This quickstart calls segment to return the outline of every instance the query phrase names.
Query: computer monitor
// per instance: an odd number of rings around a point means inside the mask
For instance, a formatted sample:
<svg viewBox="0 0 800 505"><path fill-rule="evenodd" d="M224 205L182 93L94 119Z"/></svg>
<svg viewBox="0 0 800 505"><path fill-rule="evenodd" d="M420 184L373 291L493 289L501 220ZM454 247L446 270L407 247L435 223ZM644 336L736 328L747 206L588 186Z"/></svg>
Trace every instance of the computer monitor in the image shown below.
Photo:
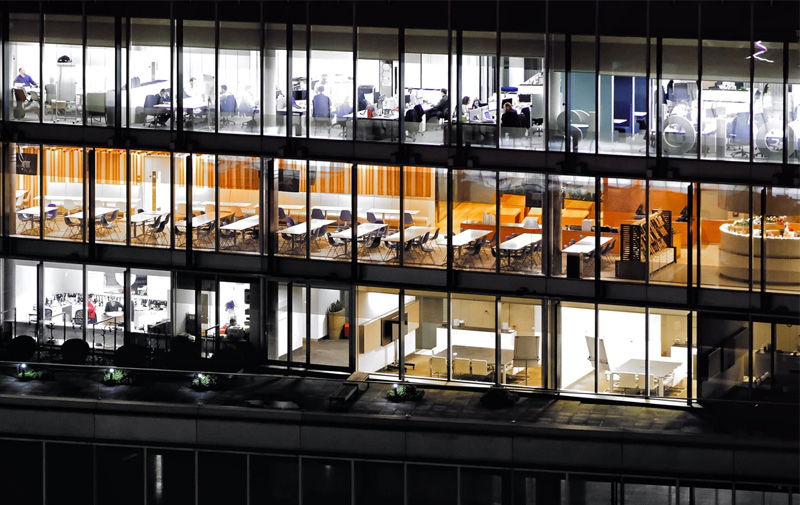
<svg viewBox="0 0 800 505"><path fill-rule="evenodd" d="M295 100L307 100L307 90L294 90L292 93L292 98Z"/></svg>
<svg viewBox="0 0 800 505"><path fill-rule="evenodd" d="M513 107L513 99L511 98L506 98L501 100L501 108L505 106L506 103L512 104Z"/></svg>
<svg viewBox="0 0 800 505"><path fill-rule="evenodd" d="M410 104L411 102L411 96L410 94L406 94L405 97L405 104Z"/></svg>
<svg viewBox="0 0 800 505"><path fill-rule="evenodd" d="M491 113L488 107L489 106L484 106L480 108L483 112L483 120L485 121L492 122L493 120Z"/></svg>
<svg viewBox="0 0 800 505"><path fill-rule="evenodd" d="M468 111L469 115L468 114L468 119L470 123L475 123L483 121L482 120L481 108L473 108Z"/></svg>
<svg viewBox="0 0 800 505"><path fill-rule="evenodd" d="M522 103L530 103L532 102L532 98L531 94L519 94L518 97L518 101Z"/></svg>

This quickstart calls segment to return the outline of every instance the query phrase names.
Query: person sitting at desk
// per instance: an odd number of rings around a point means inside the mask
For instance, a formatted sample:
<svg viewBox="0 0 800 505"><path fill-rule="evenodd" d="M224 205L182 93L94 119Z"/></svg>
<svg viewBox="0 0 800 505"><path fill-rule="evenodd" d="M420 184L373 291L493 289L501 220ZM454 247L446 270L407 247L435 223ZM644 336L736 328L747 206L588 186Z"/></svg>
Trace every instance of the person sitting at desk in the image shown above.
<svg viewBox="0 0 800 505"><path fill-rule="evenodd" d="M166 90L168 89L162 88L156 96L155 105L166 104L170 104L170 98ZM163 126L168 121L170 116L169 112L161 112L156 115L156 123Z"/></svg>
<svg viewBox="0 0 800 505"><path fill-rule="evenodd" d="M520 128L522 125L519 115L510 102L506 102L504 105L504 111L501 117L501 127L506 128Z"/></svg>
<svg viewBox="0 0 800 505"><path fill-rule="evenodd" d="M350 97L345 97L341 103L338 106L336 110L336 115L340 118L353 113L353 108Z"/></svg>
<svg viewBox="0 0 800 505"><path fill-rule="evenodd" d="M449 115L449 98L446 88L442 88L441 91L442 96L438 103L431 108L425 111L428 120L435 118L443 118L447 119Z"/></svg>
<svg viewBox="0 0 800 505"><path fill-rule="evenodd" d="M331 101L329 97L324 94L325 89L323 85L317 88L317 93L314 97L312 103L313 110L312 111L312 117L317 118L331 118Z"/></svg>
<svg viewBox="0 0 800 505"><path fill-rule="evenodd" d="M38 86L31 76L26 74L24 68L20 67L18 70L18 75L15 79L13 84L20 84L25 87L29 87Z"/></svg>

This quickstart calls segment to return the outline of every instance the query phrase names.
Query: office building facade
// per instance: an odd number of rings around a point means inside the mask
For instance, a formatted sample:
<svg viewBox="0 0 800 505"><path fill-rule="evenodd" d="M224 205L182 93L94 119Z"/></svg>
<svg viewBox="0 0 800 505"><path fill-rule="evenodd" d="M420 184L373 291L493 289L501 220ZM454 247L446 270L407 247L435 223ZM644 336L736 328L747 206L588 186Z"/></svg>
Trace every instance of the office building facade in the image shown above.
<svg viewBox="0 0 800 505"><path fill-rule="evenodd" d="M548 397L692 409L712 405L797 407L800 337L800 9L796 2L462 2L359 2L8 2L2 6L2 359L11 363L43 363L344 378L359 371L374 381L405 382L434 388L483 391L491 386ZM295 472L343 472L350 479L369 464L353 461L293 463ZM134 449L145 469L173 458L204 459L193 452L160 456L160 448ZM235 454L239 477L281 461ZM521 494L529 491L507 468L488 480ZM567 477L546 474L540 498L557 496ZM695 487L674 486L668 500L695 504ZM414 465L387 466L386 480L400 471L402 489L414 478ZM471 468L440 468L457 488L470 478ZM634 488L609 484L609 499L619 503ZM782 504L797 499L790 486L775 492ZM96 448L124 461L123 449ZM249 476L240 492L254 493Z"/></svg>

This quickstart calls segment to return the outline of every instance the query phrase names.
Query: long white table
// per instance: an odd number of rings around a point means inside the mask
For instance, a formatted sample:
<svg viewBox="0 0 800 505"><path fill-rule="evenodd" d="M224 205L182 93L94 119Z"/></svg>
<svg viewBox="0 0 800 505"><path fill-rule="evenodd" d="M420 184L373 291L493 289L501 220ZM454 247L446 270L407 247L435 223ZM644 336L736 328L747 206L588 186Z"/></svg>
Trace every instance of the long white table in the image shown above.
<svg viewBox="0 0 800 505"><path fill-rule="evenodd" d="M332 212L336 213L338 217L342 210L349 210L349 207L336 206L316 205L311 205L312 213L314 209L318 209L324 212L326 219L328 216L328 212Z"/></svg>
<svg viewBox="0 0 800 505"><path fill-rule="evenodd" d="M237 232L241 232L243 242L246 231L259 227L260 222L258 214L228 224L220 227L221 230L232 231L234 232L234 247L236 242Z"/></svg>
<svg viewBox="0 0 800 505"><path fill-rule="evenodd" d="M370 208L365 212L381 215L381 220L385 219L386 215L395 216L399 216L400 212L400 209L374 208ZM411 215L415 215L419 213L419 210L414 210L406 209L404 212Z"/></svg>
<svg viewBox="0 0 800 505"><path fill-rule="evenodd" d="M192 225L193 229L195 229L209 224L215 220L207 214L201 214L192 218ZM186 227L186 219L174 223L176 227Z"/></svg>
<svg viewBox="0 0 800 505"><path fill-rule="evenodd" d="M360 239L376 231L386 228L387 224L371 223L361 223L356 228L356 240ZM331 237L343 240L345 244L345 251L343 255L347 255L349 245L352 239L352 228L347 228L331 234Z"/></svg>
<svg viewBox="0 0 800 505"><path fill-rule="evenodd" d="M517 251L540 242L542 238L542 234L524 233L501 243L499 247L501 250L512 251Z"/></svg>
<svg viewBox="0 0 800 505"><path fill-rule="evenodd" d="M681 364L681 362L656 360L651 359L649 371L651 376L658 379L658 395L664 397L664 386L667 380ZM612 370L612 373L634 374L644 376L646 372L646 365L644 359L630 359Z"/></svg>
<svg viewBox="0 0 800 505"><path fill-rule="evenodd" d="M582 269L583 256L595 250L596 246L595 235L584 237L584 238L562 250L562 252L567 254L567 277L580 278ZM612 237L606 237L600 236L600 245L601 247L613 239Z"/></svg>
<svg viewBox="0 0 800 505"><path fill-rule="evenodd" d="M162 216L170 214L168 211L146 211L130 215L130 221L133 228L133 236L136 237L138 233L136 233L138 225L141 225L144 229L144 225L148 222Z"/></svg>
<svg viewBox="0 0 800 505"><path fill-rule="evenodd" d="M37 205L36 207L32 207L21 209L16 210L16 213L31 216L40 216L40 209Z"/></svg>
<svg viewBox="0 0 800 505"><path fill-rule="evenodd" d="M96 207L94 213L95 218L111 213L119 209L107 207ZM84 219L84 212L80 211L75 213L65 216L71 219Z"/></svg>
<svg viewBox="0 0 800 505"><path fill-rule="evenodd" d="M304 235L310 231L314 231L318 229L335 223L335 220L316 219L312 219L309 227L307 222L300 223L290 227L279 230L279 233L293 235Z"/></svg>
<svg viewBox="0 0 800 505"><path fill-rule="evenodd" d="M429 227L419 226L411 226L404 229L404 241L407 242L414 239L418 238L424 235L425 233L433 231L433 229ZM383 239L388 242L400 242L400 233L399 231Z"/></svg>

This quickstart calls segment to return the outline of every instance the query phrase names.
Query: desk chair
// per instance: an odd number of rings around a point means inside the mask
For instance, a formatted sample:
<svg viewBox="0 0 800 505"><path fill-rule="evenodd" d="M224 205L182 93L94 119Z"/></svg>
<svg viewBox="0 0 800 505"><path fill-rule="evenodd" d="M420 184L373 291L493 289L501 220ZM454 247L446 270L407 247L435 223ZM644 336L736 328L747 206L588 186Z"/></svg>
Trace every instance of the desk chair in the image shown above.
<svg viewBox="0 0 800 505"><path fill-rule="evenodd" d="M90 125L94 119L99 118L105 119L106 113L105 93L86 93L86 112Z"/></svg>
<svg viewBox="0 0 800 505"><path fill-rule="evenodd" d="M16 120L24 120L26 113L26 105L28 98L24 90L20 88L13 88L12 90L14 97L14 101L15 103L13 111L13 118Z"/></svg>
<svg viewBox="0 0 800 505"><path fill-rule="evenodd" d="M56 228L56 219L58 211L57 205L52 203L47 205L47 210L45 214L45 220L44 222L45 230L54 231Z"/></svg>
<svg viewBox="0 0 800 505"><path fill-rule="evenodd" d="M159 109L154 106L157 104L158 99L158 95L154 94L152 95L146 95L143 107L143 116L144 114L143 122L144 126L149 126L156 127L159 113ZM148 123L148 117L151 117L151 119Z"/></svg>
<svg viewBox="0 0 800 505"><path fill-rule="evenodd" d="M471 362L471 371L472 375L483 378L488 377L489 373L488 361L486 360L473 359Z"/></svg>
<svg viewBox="0 0 800 505"><path fill-rule="evenodd" d="M339 217L339 230L340 230L352 225L353 220L351 211L346 209L341 209Z"/></svg>
<svg viewBox="0 0 800 505"><path fill-rule="evenodd" d="M328 256L329 257L339 249L345 249L347 245L345 241L340 239L336 239L331 236L331 233L327 232L325 235L328 243L330 247L329 249ZM345 253L341 252L333 257L337 257L342 255Z"/></svg>
<svg viewBox="0 0 800 505"><path fill-rule="evenodd" d="M38 224L38 216L31 215L23 213L17 213L17 219L21 224L21 226L17 233L23 234L27 231L30 231L32 235L35 231L36 224Z"/></svg>
<svg viewBox="0 0 800 505"><path fill-rule="evenodd" d="M220 98L220 122L219 124L220 128L227 126L233 125L235 126L233 119L237 111L237 102L235 96L231 94L227 94Z"/></svg>
<svg viewBox="0 0 800 505"><path fill-rule="evenodd" d="M447 377L447 361L445 357L435 356L431 356L429 360L431 377Z"/></svg>
<svg viewBox="0 0 800 505"><path fill-rule="evenodd" d="M464 358L453 358L452 362L453 370L453 378L462 378L471 375L470 359Z"/></svg>
<svg viewBox="0 0 800 505"><path fill-rule="evenodd" d="M735 152L731 153L731 157L741 156L743 158L749 157L749 147L751 135L750 120L750 112L740 112L735 115L729 127L728 135L729 147L733 148Z"/></svg>

